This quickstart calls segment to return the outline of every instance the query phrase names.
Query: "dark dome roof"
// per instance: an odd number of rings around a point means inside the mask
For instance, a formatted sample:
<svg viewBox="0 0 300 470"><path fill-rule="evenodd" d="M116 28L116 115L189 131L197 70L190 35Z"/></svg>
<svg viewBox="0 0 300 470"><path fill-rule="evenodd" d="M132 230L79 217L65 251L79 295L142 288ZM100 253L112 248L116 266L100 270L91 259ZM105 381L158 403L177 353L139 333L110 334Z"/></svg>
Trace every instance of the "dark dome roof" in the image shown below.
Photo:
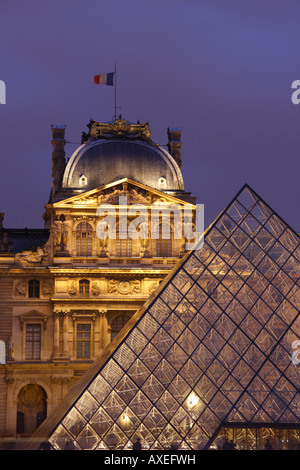
<svg viewBox="0 0 300 470"><path fill-rule="evenodd" d="M68 162L63 177L63 188L79 188L87 190L93 189L126 177L135 181L153 188L159 189L159 181L165 180L164 189L169 190L184 190L183 178L179 167L172 156L165 150L151 141L132 140L120 139L102 139L98 140L90 140L79 147L74 153Z"/></svg>

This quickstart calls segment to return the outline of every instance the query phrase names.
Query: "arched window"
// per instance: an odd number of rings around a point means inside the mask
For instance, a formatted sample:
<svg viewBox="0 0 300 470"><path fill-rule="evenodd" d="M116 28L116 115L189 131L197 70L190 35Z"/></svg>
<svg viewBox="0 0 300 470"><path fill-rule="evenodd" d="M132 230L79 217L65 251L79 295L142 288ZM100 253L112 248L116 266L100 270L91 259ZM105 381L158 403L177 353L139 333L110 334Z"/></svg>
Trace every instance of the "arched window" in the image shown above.
<svg viewBox="0 0 300 470"><path fill-rule="evenodd" d="M77 226L76 231L76 246L77 256L83 256L92 255L92 228L90 224L83 222Z"/></svg>
<svg viewBox="0 0 300 470"><path fill-rule="evenodd" d="M130 318L130 317L124 315L120 315L113 320L111 324L111 340L118 334Z"/></svg>
<svg viewBox="0 0 300 470"><path fill-rule="evenodd" d="M119 257L131 257L132 253L132 239L129 234L128 231L128 227L126 223L123 223L118 226L116 237L116 255Z"/></svg>
<svg viewBox="0 0 300 470"><path fill-rule="evenodd" d="M31 298L39 298L40 296L40 281L36 280L30 280L28 284L28 296Z"/></svg>
<svg viewBox="0 0 300 470"><path fill-rule="evenodd" d="M83 175L81 175L79 179L79 185L82 186L86 186L87 184L87 177Z"/></svg>
<svg viewBox="0 0 300 470"><path fill-rule="evenodd" d="M20 390L17 400L17 434L32 434L37 429L47 416L47 396L45 390L37 384L28 384Z"/></svg>
<svg viewBox="0 0 300 470"><path fill-rule="evenodd" d="M90 289L90 281L86 280L80 280L79 283L79 296L83 298L87 298L89 297Z"/></svg>
<svg viewBox="0 0 300 470"><path fill-rule="evenodd" d="M165 223L161 223L159 226L159 237L156 241L156 256L161 257L171 257L172 255L172 233L171 229L169 225Z"/></svg>
<svg viewBox="0 0 300 470"><path fill-rule="evenodd" d="M160 177L158 180L158 188L161 190L166 189L166 179L164 177Z"/></svg>

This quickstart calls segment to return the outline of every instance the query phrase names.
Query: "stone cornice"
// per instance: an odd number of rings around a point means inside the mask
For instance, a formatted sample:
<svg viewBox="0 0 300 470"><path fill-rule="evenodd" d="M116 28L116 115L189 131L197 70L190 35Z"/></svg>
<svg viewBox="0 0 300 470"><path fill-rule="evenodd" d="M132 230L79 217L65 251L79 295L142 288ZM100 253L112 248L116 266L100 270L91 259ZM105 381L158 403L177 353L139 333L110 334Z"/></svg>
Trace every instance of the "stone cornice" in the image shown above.
<svg viewBox="0 0 300 470"><path fill-rule="evenodd" d="M165 275L167 272L172 270L172 267L162 269L148 268L143 269L143 268L111 269L103 268L105 269L97 268L62 268L49 268L49 272L54 275L67 276L80 276L85 274L94 275L98 277L119 276L126 276L130 275L135 276L139 275L145 277L143 276L160 275Z"/></svg>
<svg viewBox="0 0 300 470"><path fill-rule="evenodd" d="M70 304L70 309L73 304L77 304L75 308L78 308L78 304L82 304L86 308L88 304L92 304L95 308L95 304L98 304L103 307L103 303L112 303L110 302L119 303L132 303L130 302L138 303L145 302L149 297L148 295L132 296L128 297L120 295L116 296L113 295L109 296L105 294L103 297L91 298L51 298L51 302L56 305L64 304L62 305Z"/></svg>
<svg viewBox="0 0 300 470"><path fill-rule="evenodd" d="M32 267L20 268L0 268L0 277L26 277L31 276L46 277L67 276L72 277L77 276L88 275L92 277L104 277L106 278L112 276L140 276L144 277L147 276L151 277L159 275L166 275L166 273L172 270L172 267L160 268L158 269L154 268L142 268L134 269L130 267L121 269L106 269L90 267L63 268L50 266L52 267L36 268Z"/></svg>

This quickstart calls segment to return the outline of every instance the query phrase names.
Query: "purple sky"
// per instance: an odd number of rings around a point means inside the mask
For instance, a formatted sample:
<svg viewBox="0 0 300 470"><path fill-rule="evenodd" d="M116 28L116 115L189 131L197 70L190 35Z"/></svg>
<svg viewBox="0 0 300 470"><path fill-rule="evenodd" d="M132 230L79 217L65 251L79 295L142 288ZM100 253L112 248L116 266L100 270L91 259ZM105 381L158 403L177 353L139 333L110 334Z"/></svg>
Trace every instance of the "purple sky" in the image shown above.
<svg viewBox="0 0 300 470"><path fill-rule="evenodd" d="M4 225L8 228L43 227L42 215L51 189L51 124L66 124L67 158L73 153L90 118L103 122L111 120L114 112L114 88L94 85L94 75L113 71L117 63L117 103L124 118L134 122L149 121L153 140L162 145L167 144L167 127L182 127L182 152L185 189L192 192L205 207L205 225L210 224L246 182L287 222L299 232L300 107L291 103L292 81L300 79L300 0L145 0L11 0L0 4L0 41L1 47L0 80L4 80L7 88L6 105L0 105L0 210L5 212Z"/></svg>

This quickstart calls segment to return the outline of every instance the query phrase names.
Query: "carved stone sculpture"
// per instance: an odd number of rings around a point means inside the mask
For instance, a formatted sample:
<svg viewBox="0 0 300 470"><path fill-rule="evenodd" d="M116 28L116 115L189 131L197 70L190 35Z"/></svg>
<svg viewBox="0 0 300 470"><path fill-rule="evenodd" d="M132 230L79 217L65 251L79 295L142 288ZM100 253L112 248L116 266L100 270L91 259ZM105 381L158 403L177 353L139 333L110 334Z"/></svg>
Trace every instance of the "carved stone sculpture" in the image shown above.
<svg viewBox="0 0 300 470"><path fill-rule="evenodd" d="M32 250L25 250L19 253L17 253L15 258L17 262L26 266L32 266L41 265L46 258L45 252L44 252L43 248L42 248L38 246L32 246Z"/></svg>

